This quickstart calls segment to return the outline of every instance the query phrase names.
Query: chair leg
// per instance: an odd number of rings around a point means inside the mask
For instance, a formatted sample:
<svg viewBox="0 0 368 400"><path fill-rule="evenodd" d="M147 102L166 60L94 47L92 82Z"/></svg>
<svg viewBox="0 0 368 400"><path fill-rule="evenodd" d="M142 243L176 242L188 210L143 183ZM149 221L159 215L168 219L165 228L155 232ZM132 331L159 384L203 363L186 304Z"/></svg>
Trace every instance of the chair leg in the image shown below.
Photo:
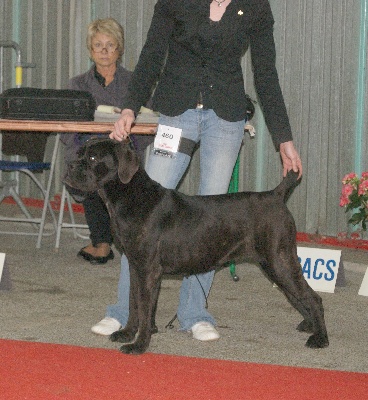
<svg viewBox="0 0 368 400"><path fill-rule="evenodd" d="M26 217L31 220L33 217L29 212L25 206L23 202L14 188L15 187L10 187L9 194L15 201L18 206ZM31 224L37 228L37 224L35 223L33 223Z"/></svg>
<svg viewBox="0 0 368 400"><path fill-rule="evenodd" d="M3 198L9 197L13 198L13 199L26 217L31 220L35 218L30 214L28 210L25 206L19 195L15 189L16 185L17 187L17 181L13 180L5 182L1 182L2 192L0 196L0 203L5 199ZM30 224L37 229L37 223L33 223L30 220Z"/></svg>
<svg viewBox="0 0 368 400"><path fill-rule="evenodd" d="M60 242L60 238L63 221L64 210L65 204L66 190L65 185L63 185L61 197L61 201L60 205L59 216L57 226L56 235L56 239L55 246L56 252L59 248Z"/></svg>
<svg viewBox="0 0 368 400"><path fill-rule="evenodd" d="M1 232L7 234L30 235L34 235L38 236L37 241L36 248L40 248L42 237L50 235L56 231L57 225L57 221L50 202L50 198L51 188L59 144L60 134L57 134L55 140L52 159L51 163L33 163L14 161L4 162L1 160L2 171L13 172L18 176L20 172L28 176L41 192L43 199L42 217L40 218L33 217L26 207L19 195L16 189L20 179L15 179L6 183L0 182L0 188L2 188L2 194L0 194L0 203L4 198L6 196L11 196L14 200L25 216L27 218L5 217L0 216L1 220L13 222L29 223L35 227L39 226L38 232L18 231ZM32 171L39 170L46 170L50 167L46 188L44 187ZM50 212L54 229L51 233L48 232L44 233L44 228L48 211Z"/></svg>
<svg viewBox="0 0 368 400"><path fill-rule="evenodd" d="M72 205L71 198L68 192L66 190L66 198L68 206L69 214L72 227L73 233L75 240L78 236L78 233L76 227L77 224L76 224L73 210Z"/></svg>
<svg viewBox="0 0 368 400"><path fill-rule="evenodd" d="M60 133L58 133L55 138L54 148L53 151L49 173L49 177L47 185L46 191L44 191L44 205L42 213L40 228L36 248L40 248L42 239L46 216L47 210L48 208L53 218L54 227L56 232L57 224L55 214L54 214L50 204L50 199L51 187L54 174L55 166L56 161L60 142Z"/></svg>
<svg viewBox="0 0 368 400"><path fill-rule="evenodd" d="M59 216L57 224L56 234L55 251L58 251L60 245L61 231L63 227L67 227L72 228L74 239L78 237L83 239L87 239L90 237L82 234L76 229L79 228L84 229L88 229L88 225L84 224L77 224L75 220L72 203L70 195L66 189L65 185L63 185L61 197L60 208ZM64 216L65 202L67 205L68 211L69 213L70 223L63 222Z"/></svg>
<svg viewBox="0 0 368 400"><path fill-rule="evenodd" d="M70 217L71 222L72 223L68 225L73 228L73 234L75 239L78 237L82 239L89 239L89 235L83 235L82 233L78 232L77 228L85 229L89 229L87 224L79 224L75 222L75 217L74 215L73 208L71 200L71 196L66 190L66 200L67 200Z"/></svg>
<svg viewBox="0 0 368 400"><path fill-rule="evenodd" d="M56 231L57 225L57 223L55 215L53 210L52 209L50 201L50 187L48 187L45 192L42 186L38 185L43 195L44 202L40 224L38 239L37 241L36 248L40 248L44 230L44 228L46 221L46 215L48 210L52 218L54 229L54 231Z"/></svg>

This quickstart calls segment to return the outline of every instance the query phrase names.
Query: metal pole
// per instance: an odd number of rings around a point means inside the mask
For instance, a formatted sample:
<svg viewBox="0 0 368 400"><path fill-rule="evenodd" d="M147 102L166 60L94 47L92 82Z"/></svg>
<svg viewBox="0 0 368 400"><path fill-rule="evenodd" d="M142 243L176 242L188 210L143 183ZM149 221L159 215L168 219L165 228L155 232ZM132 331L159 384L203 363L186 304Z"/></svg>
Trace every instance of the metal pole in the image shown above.
<svg viewBox="0 0 368 400"><path fill-rule="evenodd" d="M231 180L229 185L228 192L229 193L236 193L238 192L239 178L239 172L240 160L239 156L238 156L233 172ZM231 261L228 265L230 270L230 274L235 282L239 280L239 278L236 273L236 266L235 262Z"/></svg>
<svg viewBox="0 0 368 400"><path fill-rule="evenodd" d="M362 172L362 141L364 133L365 123L365 95L366 73L367 41L368 19L368 0L361 0L361 13L359 58L358 67L358 76L357 99L357 118L356 123L355 146L355 171L359 176Z"/></svg>
<svg viewBox="0 0 368 400"><path fill-rule="evenodd" d="M15 66L16 72L15 81L16 87L21 87L22 83L22 73L21 52L20 47L16 42L12 41L0 41L0 48L9 48L9 47L14 49L16 53L16 62ZM1 84L3 81L3 77L1 74ZM0 92L2 92L2 86L1 88Z"/></svg>

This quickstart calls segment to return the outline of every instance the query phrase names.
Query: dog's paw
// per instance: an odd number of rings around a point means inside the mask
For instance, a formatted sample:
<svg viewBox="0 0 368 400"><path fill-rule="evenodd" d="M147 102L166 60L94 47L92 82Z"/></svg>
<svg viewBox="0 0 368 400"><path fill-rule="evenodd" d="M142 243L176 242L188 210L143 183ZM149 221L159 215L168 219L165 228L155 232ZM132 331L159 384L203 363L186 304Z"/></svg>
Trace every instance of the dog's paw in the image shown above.
<svg viewBox="0 0 368 400"><path fill-rule="evenodd" d="M123 330L120 330L115 332L110 335L110 339L112 342L129 343L133 341L136 335L131 332L127 332Z"/></svg>
<svg viewBox="0 0 368 400"><path fill-rule="evenodd" d="M301 332L313 333L314 332L313 327L313 325L311 321L304 320L297 326L297 330Z"/></svg>
<svg viewBox="0 0 368 400"><path fill-rule="evenodd" d="M310 336L306 344L307 347L316 349L319 348L324 348L328 346L329 345L329 341L327 335L317 334Z"/></svg>
<svg viewBox="0 0 368 400"><path fill-rule="evenodd" d="M120 351L125 354L129 354L136 355L142 354L146 351L147 347L148 346L142 346L136 345L133 343L131 344L124 345L120 347Z"/></svg>

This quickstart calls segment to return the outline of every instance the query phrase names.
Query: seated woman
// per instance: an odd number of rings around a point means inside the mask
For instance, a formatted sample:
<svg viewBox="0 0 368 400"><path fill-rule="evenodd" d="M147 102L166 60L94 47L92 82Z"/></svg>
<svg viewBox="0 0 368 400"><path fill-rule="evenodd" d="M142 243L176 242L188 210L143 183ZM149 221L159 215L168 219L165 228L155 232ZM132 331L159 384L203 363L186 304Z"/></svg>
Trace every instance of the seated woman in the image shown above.
<svg viewBox="0 0 368 400"><path fill-rule="evenodd" d="M93 65L88 71L71 79L69 85L70 89L89 91L94 96L97 106L106 105L120 108L125 99L128 84L132 73L120 65L121 59L124 49L124 32L122 26L113 18L97 19L88 26L87 39L87 45ZM111 233L109 215L105 205L97 193L88 194L78 192L68 187L68 191L76 201L82 202L85 212L86 221L90 231L91 243L78 252L78 256L93 264L104 264L115 257L111 247L113 240ZM78 150L92 135L75 133L77 134L64 134L62 140L65 145L65 162L69 163L75 159ZM142 154L149 143L153 140L152 136L133 135L132 140L138 152Z"/></svg>

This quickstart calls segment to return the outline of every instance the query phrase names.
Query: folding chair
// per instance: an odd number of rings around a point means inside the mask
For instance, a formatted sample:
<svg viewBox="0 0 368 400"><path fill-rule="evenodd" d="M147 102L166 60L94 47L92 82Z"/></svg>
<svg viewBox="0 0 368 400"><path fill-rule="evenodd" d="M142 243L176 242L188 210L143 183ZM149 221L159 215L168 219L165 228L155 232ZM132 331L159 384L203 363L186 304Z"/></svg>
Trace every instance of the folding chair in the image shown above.
<svg viewBox="0 0 368 400"><path fill-rule="evenodd" d="M17 230L5 231L0 231L0 233L8 234L27 235L37 235L38 237L36 246L38 249L41 245L41 240L44 233L44 228L47 211L48 209L52 218L54 233L56 229L56 219L49 201L52 179L56 158L59 140L59 136L56 137L53 155L51 163L46 162L24 162L18 161L20 157L16 157L17 161L8 161L2 159L1 142L1 131L0 134L0 203L7 197L12 197L24 215L24 218L0 216L0 221L29 223L35 231L21 231ZM44 202L41 218L33 217L22 200L18 192L20 174L23 174L31 180L41 192ZM16 87L21 87L22 83L22 72L23 68L34 68L36 64L26 63L22 62L21 51L20 46L15 41L0 41L0 93L2 92L4 57L3 51L5 47L13 49L16 53L15 81ZM44 187L35 174L36 172L50 170L47 188ZM12 179L7 180L3 180L3 175L10 174Z"/></svg>
<svg viewBox="0 0 368 400"><path fill-rule="evenodd" d="M52 178L58 145L58 138L56 138L54 147L53 158L51 162L32 162L14 161L0 160L1 181L0 182L0 203L7 197L12 197L24 215L24 217L11 217L0 215L0 221L28 224L33 228L29 230L21 230L18 225L11 230L0 230L0 234L29 235L34 235L38 237L36 247L40 249L42 237L46 235L50 235L56 232L57 225L55 216L50 203L50 195ZM20 174L23 174L30 179L40 191L43 199L43 207L41 217L34 217L31 213L20 196L18 191ZM47 188L42 184L35 174L35 172L45 171L49 170L49 176L47 182ZM52 220L53 229L49 232L44 232L44 228L47 215L48 210ZM4 175L11 175L10 179L4 181Z"/></svg>
<svg viewBox="0 0 368 400"><path fill-rule="evenodd" d="M78 237L84 239L89 239L89 235L82 234L78 229L88 230L88 224L80 224L76 223L73 210L71 198L70 194L67 190L65 185L63 185L61 197L59 216L57 225L55 247L56 251L58 251L60 245L60 241L61 233L62 228L72 228L74 239ZM66 203L69 215L70 222L64 222L64 215L65 203Z"/></svg>

